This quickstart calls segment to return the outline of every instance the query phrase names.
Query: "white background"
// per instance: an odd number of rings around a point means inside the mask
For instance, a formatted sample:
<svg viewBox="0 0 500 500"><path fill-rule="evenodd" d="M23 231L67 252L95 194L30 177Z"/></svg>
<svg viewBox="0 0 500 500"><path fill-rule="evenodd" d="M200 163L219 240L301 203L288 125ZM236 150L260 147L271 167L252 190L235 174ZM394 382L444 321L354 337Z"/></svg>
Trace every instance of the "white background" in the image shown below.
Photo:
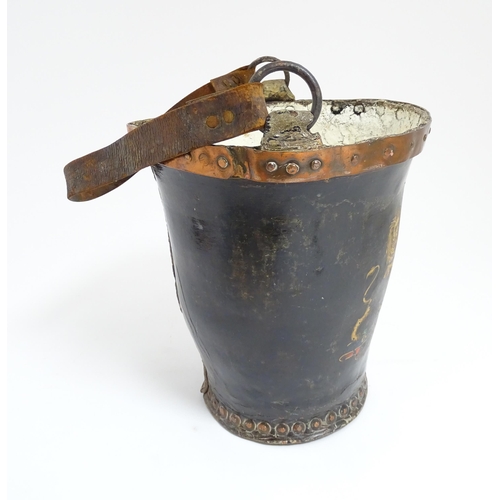
<svg viewBox="0 0 500 500"><path fill-rule="evenodd" d="M9 155L8 180L9 226L8 433L9 499L91 499L237 498L241 499L376 498L394 499L495 498L497 468L489 457L498 387L492 384L491 265L491 16L488 1L461 2L441 0L357 2L212 2L12 0L9 13ZM86 203L68 202L62 167L71 160L121 138L128 121L156 116L211 78L246 64L263 54L304 64L321 83L324 98L382 98L410 102L429 109L433 118L432 132L422 154L414 158L406 188L398 247L393 272L371 348L368 367L369 393L365 408L352 424L330 437L302 446L268 447L239 439L222 429L206 410L199 390L202 380L201 361L177 306L162 208L152 174L146 169L109 195ZM310 97L295 78L291 87L299 98Z"/></svg>

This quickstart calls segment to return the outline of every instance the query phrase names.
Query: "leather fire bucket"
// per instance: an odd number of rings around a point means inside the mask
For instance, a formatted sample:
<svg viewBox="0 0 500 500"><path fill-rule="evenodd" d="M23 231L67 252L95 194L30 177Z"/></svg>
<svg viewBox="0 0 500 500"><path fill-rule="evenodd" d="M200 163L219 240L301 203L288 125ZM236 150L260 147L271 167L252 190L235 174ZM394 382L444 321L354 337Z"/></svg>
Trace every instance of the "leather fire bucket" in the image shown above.
<svg viewBox="0 0 500 500"><path fill-rule="evenodd" d="M201 389L208 409L223 427L241 437L266 444L293 444L311 441L330 434L352 421L363 407L367 394L366 366L369 347L394 260L405 181L412 158L421 152L430 130L430 113L412 104L382 100L323 100L317 81L303 66L266 56L200 87L162 116L129 124L129 133L111 145L68 164L65 168L69 199L82 202L114 189L144 167L152 166L165 211L179 305L203 360L205 379ZM290 72L302 77L311 89L312 100L296 101L288 86ZM284 80L263 80L268 74L284 71Z"/></svg>

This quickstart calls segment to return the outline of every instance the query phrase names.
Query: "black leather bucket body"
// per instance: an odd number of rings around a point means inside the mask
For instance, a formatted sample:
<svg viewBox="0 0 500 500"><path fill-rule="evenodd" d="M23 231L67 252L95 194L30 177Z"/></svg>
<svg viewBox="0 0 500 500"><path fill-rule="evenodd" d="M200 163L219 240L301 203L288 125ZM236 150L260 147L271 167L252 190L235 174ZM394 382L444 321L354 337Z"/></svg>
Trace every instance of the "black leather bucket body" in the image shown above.
<svg viewBox="0 0 500 500"><path fill-rule="evenodd" d="M364 173L311 182L281 183L254 182L246 179L219 179L178 170L159 165L154 168L167 220L178 297L182 311L203 360L206 378L202 391L209 409L225 428L242 437L269 444L291 444L309 441L334 432L357 416L366 398L366 366L369 347L393 263L405 180L411 160Z"/></svg>

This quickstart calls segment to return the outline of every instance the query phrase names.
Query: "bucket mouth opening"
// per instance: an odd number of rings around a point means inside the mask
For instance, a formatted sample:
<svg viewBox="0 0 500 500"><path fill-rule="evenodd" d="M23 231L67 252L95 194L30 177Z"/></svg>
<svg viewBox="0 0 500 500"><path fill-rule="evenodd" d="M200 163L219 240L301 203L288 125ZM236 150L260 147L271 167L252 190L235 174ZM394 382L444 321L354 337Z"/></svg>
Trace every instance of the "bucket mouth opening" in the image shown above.
<svg viewBox="0 0 500 500"><path fill-rule="evenodd" d="M365 142L396 136L404 135L424 127L431 121L430 113L422 108L409 103L400 102L377 99L355 99L351 100L322 100L322 107L320 115L311 132L320 134L324 146L329 147L353 145ZM299 100L291 102L267 102L269 113L279 111L311 111L312 100ZM228 146L238 146L258 148L261 144L262 132L256 131L219 143Z"/></svg>

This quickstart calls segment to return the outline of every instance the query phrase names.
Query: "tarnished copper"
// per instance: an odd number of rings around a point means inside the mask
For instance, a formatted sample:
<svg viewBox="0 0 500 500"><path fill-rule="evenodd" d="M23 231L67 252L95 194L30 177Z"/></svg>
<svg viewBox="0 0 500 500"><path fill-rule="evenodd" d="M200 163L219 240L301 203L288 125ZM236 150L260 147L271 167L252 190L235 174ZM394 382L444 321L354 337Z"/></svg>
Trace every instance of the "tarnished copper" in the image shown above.
<svg viewBox="0 0 500 500"><path fill-rule="evenodd" d="M163 163L167 167L202 175L224 179L241 178L259 182L288 183L319 181L341 176L357 175L366 171L378 169L403 162L417 155L421 152L430 129L430 118L417 127L399 135L392 135L348 145L330 146L304 151L264 151L257 147L215 145L194 149L189 156L182 156ZM218 162L220 157L226 158L229 162L223 170L219 167ZM299 168L288 169L293 171L292 176L287 170L288 164L296 164Z"/></svg>

